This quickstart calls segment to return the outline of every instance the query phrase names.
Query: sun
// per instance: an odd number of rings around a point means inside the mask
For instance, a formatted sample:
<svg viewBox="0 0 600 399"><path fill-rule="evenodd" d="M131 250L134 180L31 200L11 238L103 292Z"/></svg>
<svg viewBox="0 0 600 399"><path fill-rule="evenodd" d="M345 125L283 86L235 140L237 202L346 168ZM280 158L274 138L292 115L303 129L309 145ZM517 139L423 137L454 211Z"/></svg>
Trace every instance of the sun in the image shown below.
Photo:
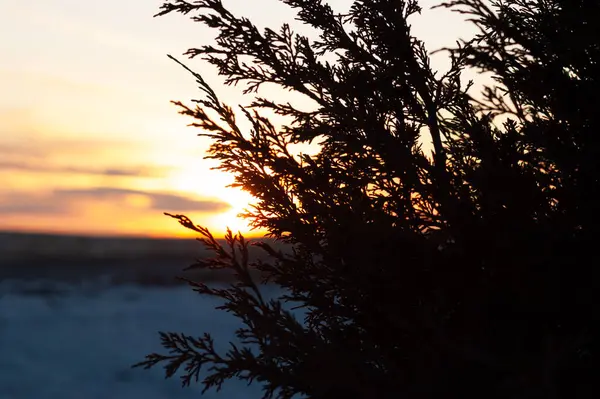
<svg viewBox="0 0 600 399"><path fill-rule="evenodd" d="M249 225L249 221L243 218L238 216L244 209L248 207L248 203L243 207L232 207L229 211L209 217L210 225L214 226L213 231L221 234L225 233L228 227L234 234L240 232L245 236L254 235Z"/></svg>
<svg viewBox="0 0 600 399"><path fill-rule="evenodd" d="M237 215L244 212L246 209L250 209L251 205L257 200L246 192L238 188L226 187L224 186L218 190L219 193L217 198L227 203L230 207L227 211L206 215L206 223L210 225L213 231L224 235L228 227L234 233L241 232L244 236L258 234L250 229L248 220Z"/></svg>
<svg viewBox="0 0 600 399"><path fill-rule="evenodd" d="M233 176L220 171L211 170L202 162L194 162L194 165L187 165L171 174L168 178L168 189L177 192L191 194L210 199L221 201L230 206L226 211L216 213L190 213L189 217L196 223L206 227L215 235L223 236L228 228L235 233L240 232L245 236L251 236L262 235L262 231L250 230L249 221L237 216L255 202L255 198L239 188L226 187L233 182Z"/></svg>

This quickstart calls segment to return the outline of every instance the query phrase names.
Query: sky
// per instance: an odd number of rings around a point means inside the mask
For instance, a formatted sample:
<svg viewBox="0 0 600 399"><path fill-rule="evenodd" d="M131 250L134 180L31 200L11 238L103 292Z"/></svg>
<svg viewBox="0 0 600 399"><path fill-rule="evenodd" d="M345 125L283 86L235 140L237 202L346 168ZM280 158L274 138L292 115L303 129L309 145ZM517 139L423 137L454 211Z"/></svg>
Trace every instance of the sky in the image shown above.
<svg viewBox="0 0 600 399"><path fill-rule="evenodd" d="M197 129L187 126L192 120L178 114L171 100L188 101L201 96L191 75L165 56L171 54L202 74L224 102L231 105L248 104L252 98L242 95L240 88L225 86L213 67L200 60L187 60L182 54L189 48L212 42L215 32L179 13L153 19L163 0L104 0L100 2L75 0L1 0L0 5L0 221L0 230L96 235L183 236L190 234L162 212L182 213L221 236L226 227L249 234L248 223L236 215L253 201L249 194L227 186L234 177L211 169L216 163L202 159L210 143L209 139L197 137ZM461 17L446 10L428 10L429 6L440 2L423 0L424 13L412 21L414 34L423 40L430 51L453 44L457 38L470 36L473 30ZM294 21L295 12L278 0L222 0L235 15L247 17L259 27L277 28L288 21L297 32L311 36L311 32ZM352 0L330 0L336 11L346 11ZM432 58L434 68L443 69L447 64L442 54ZM266 89L261 95L282 96L274 89ZM260 230L249 235L261 235Z"/></svg>

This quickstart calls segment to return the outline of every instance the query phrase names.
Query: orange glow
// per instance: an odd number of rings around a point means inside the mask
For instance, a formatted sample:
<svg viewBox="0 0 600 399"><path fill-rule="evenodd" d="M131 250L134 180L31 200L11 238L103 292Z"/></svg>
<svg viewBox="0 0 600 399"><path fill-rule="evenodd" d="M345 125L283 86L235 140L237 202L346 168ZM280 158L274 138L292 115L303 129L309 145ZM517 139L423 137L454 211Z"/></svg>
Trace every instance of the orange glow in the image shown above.
<svg viewBox="0 0 600 399"><path fill-rule="evenodd" d="M226 186L232 182L232 177L210 169L215 164L202 159L210 142L196 136L198 131L187 126L190 120L178 114L170 99L186 102L201 96L192 77L165 56L168 52L177 56L190 47L210 43L202 38L214 37L214 31L180 16L152 18L162 1L121 1L87 2L32 0L25 2L0 2L0 24L3 35L12 39L0 41L3 62L0 70L0 230L41 231L60 233L157 236L165 237L194 235L162 212L184 213L197 224L207 227L219 237L227 227L251 236L262 235L264 231L250 231L247 222L236 216L253 201L249 194ZM232 0L228 5L235 14L247 16L260 27L276 27L294 20L295 12L276 0L265 0L264 6L256 7L252 1ZM418 34L435 49L454 44L455 38L446 32L465 33L455 14L425 11ZM250 99L242 95L240 87L226 87L214 69L199 61L180 58L192 68L200 72L224 102L232 106L249 103ZM284 102L289 100L310 109L312 104L298 95L270 87L260 94ZM344 9L349 5L347 0L330 0L333 8ZM314 152L316 146L296 146L295 151ZM314 36L310 30L295 23L294 30ZM248 124L240 117L240 126L244 129ZM429 29L430 23L445 29Z"/></svg>

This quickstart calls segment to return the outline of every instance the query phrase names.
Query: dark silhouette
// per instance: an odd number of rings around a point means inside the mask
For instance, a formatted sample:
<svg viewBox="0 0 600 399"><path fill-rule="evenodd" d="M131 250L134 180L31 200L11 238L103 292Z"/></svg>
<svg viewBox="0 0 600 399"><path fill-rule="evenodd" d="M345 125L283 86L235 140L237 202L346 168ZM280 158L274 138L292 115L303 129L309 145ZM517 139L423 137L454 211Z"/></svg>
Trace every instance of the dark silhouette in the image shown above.
<svg viewBox="0 0 600 399"><path fill-rule="evenodd" d="M196 262L195 268L234 268L240 281L226 290L189 282L197 292L224 298L222 309L238 316L244 325L237 334L241 342L225 353L215 351L211 336L192 337L173 333L160 334L168 355L151 354L139 366L151 367L164 361L169 378L183 365L183 385L201 376L205 389L218 388L231 377L262 383L266 397L289 398L297 394L312 398L588 398L597 387L593 371L597 356L598 312L591 299L597 280L598 251L599 139L597 102L600 54L598 28L599 2L589 0L509 0L499 1L459 0L440 5L467 14L481 33L449 50L453 65L445 74L434 73L422 43L410 34L410 16L421 11L415 0L356 0L347 15L336 15L330 7L317 0L282 0L298 11L298 19L322 32L316 43L292 33L289 27L261 32L248 20L234 16L218 0L165 2L159 15L177 11L220 31L215 44L188 50L187 56L200 56L218 68L228 84L247 83L246 93L254 93L262 83L273 83L308 97L315 107L309 111L260 97L241 112L253 124L249 133L238 129L232 108L224 104L198 74L193 73L205 96L195 108L176 103L213 142L209 157L220 161L220 168L235 175L237 184L259 199L247 216L255 226L266 228L272 237L294 248L286 254L257 242L270 256L270 261L248 262L246 239L229 233L225 247L218 244L208 231L181 215L173 215L183 226L196 230L217 257ZM468 67L494 74L493 84L471 99L460 74ZM277 300L265 300L248 270L260 269L268 282L284 287L285 295ZM291 154L288 144L320 142L320 152L314 156ZM256 110L265 108L290 118L289 125L278 130ZM301 322L288 309L294 305L306 312Z"/></svg>

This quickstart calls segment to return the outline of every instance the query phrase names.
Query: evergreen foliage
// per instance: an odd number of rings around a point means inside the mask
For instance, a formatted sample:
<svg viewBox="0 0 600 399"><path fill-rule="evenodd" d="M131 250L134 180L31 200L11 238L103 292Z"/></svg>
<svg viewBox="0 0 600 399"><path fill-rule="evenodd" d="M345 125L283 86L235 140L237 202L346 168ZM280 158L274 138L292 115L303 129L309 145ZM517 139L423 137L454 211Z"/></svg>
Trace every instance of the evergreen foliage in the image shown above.
<svg viewBox="0 0 600 399"><path fill-rule="evenodd" d="M597 250L600 141L596 98L600 89L599 1L587 0L455 0L439 5L466 14L479 29L477 36L448 50L453 64L443 75L432 70L424 44L411 34L410 18L422 10L416 0L355 0L348 14L338 15L321 0L280 0L297 10L298 19L321 32L316 42L293 33L289 26L261 31L247 19L232 15L219 0L170 0L163 5L158 16L178 11L219 31L216 43L187 51L215 66L228 84L246 83L245 93L254 93L267 82L306 96L315 104L310 111L259 96L240 111L251 124L250 132L239 129L233 108L221 102L199 74L192 72L205 96L194 107L176 103L212 143L208 157L219 161L221 170L234 174L236 183L258 200L246 215L255 227L265 228L271 237L292 247L287 254L266 243L248 243L242 235L229 233L224 246L183 215L173 215L183 226L197 231L216 257L197 261L193 267L235 269L239 282L223 290L190 281L196 292L225 299L221 309L235 314L244 324L236 333L242 343L221 354L214 349L212 337L161 333L162 343L169 354L150 354L138 367L165 363L169 378L182 368L184 386L199 378L206 389L218 388L231 377L262 383L265 398L397 398L477 397L490 398L592 398L597 347L598 311L592 301L600 264ZM482 94L471 97L460 73L472 67L495 78ZM272 301L262 297L260 284L249 273L258 268L267 282L283 287L285 295ZM317 155L293 154L289 145L313 142L321 146ZM290 123L278 129L260 111L267 110L289 118ZM247 245L257 245L270 255L267 261L251 261ZM303 308L306 318L298 321L289 306Z"/></svg>

